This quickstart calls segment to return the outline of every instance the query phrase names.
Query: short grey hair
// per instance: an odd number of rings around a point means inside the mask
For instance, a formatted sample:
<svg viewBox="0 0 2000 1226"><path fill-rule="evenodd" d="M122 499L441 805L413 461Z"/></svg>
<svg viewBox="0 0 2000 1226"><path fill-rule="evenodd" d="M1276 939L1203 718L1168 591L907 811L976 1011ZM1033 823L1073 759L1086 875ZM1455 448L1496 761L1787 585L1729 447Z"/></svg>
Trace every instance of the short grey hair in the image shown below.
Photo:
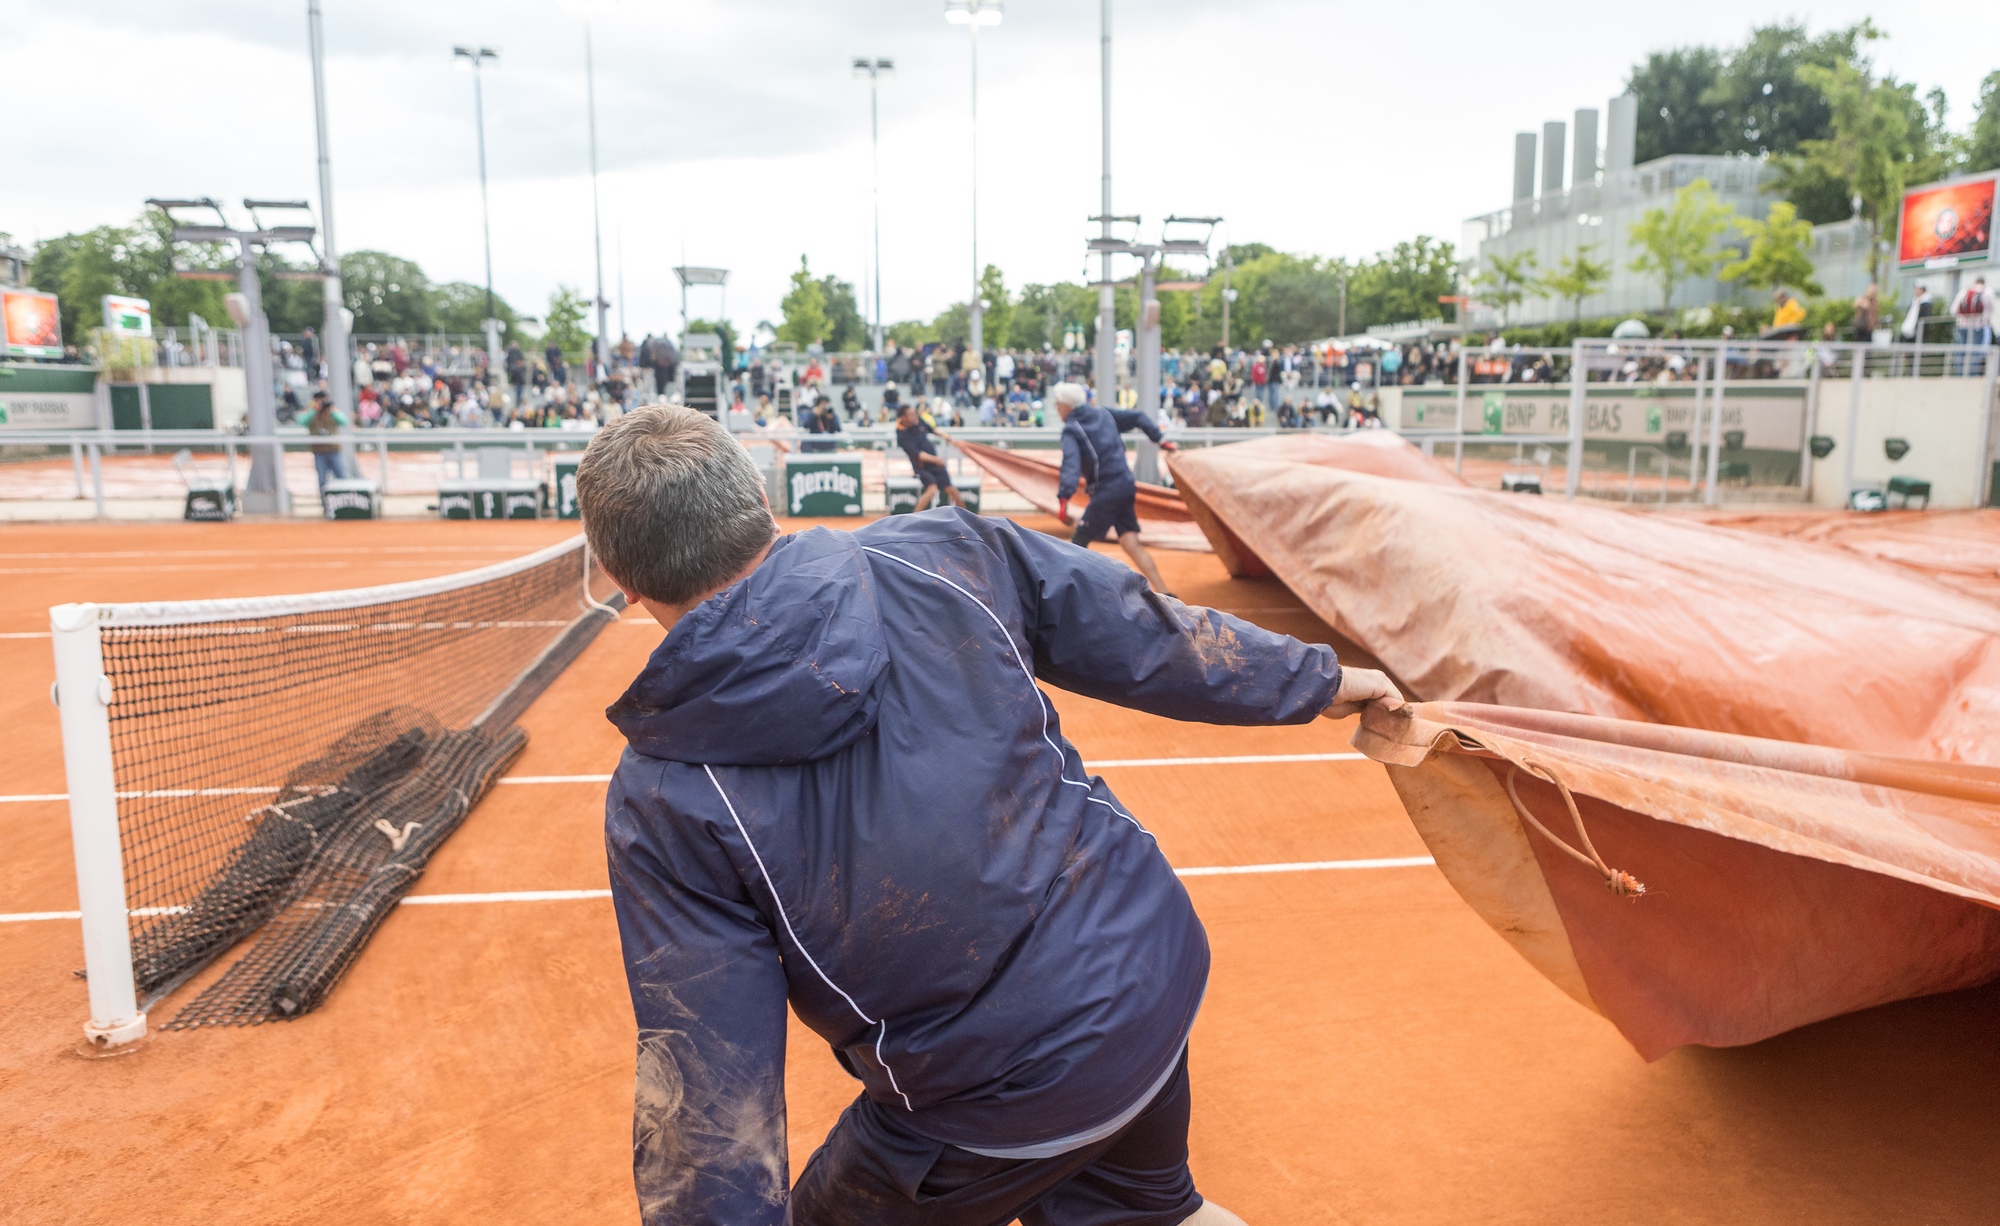
<svg viewBox="0 0 2000 1226"><path fill-rule="evenodd" d="M576 490L588 544L604 571L627 590L664 604L682 605L735 580L777 533L761 478L748 453L716 421L691 408L646 407L620 417L596 433L577 468Z"/></svg>
<svg viewBox="0 0 2000 1226"><path fill-rule="evenodd" d="M1058 404L1073 408L1081 406L1088 401L1088 391L1082 384L1067 381L1056 384L1052 391L1052 398Z"/></svg>

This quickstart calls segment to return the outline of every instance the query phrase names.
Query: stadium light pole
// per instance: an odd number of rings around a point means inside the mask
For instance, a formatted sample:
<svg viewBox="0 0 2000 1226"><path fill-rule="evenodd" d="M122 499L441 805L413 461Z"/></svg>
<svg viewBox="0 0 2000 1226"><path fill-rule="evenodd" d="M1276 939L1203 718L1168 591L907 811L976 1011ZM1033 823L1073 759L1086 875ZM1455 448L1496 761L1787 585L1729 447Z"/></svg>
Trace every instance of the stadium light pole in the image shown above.
<svg viewBox="0 0 2000 1226"><path fill-rule="evenodd" d="M498 59L498 49L483 46L475 47L460 45L453 48L454 59L465 61L471 68L474 80L476 133L482 205L482 224L484 240L486 307L483 326L486 333L490 378L497 374L502 364L498 343L499 329L495 309L490 233L490 213L486 154L484 142L482 70L485 61Z"/></svg>
<svg viewBox="0 0 2000 1226"><path fill-rule="evenodd" d="M1112 408L1116 401L1115 346L1115 292L1112 275L1113 209L1111 167L1111 0L1100 0L1101 88L1101 161L1100 241L1106 245L1101 260L1094 380L1099 405Z"/></svg>
<svg viewBox="0 0 2000 1226"><path fill-rule="evenodd" d="M308 0L309 37L314 95L318 181L320 201L321 262L323 297L322 353L327 363L328 390L336 405L350 414L350 420L358 420L346 311L335 236L333 198L324 68L324 46L320 0ZM356 459L351 437L341 443L342 462L346 472L355 472Z"/></svg>
<svg viewBox="0 0 2000 1226"><path fill-rule="evenodd" d="M607 302L604 291L601 231L601 211L599 201L597 136L594 95L594 58L590 23L587 10L584 17L590 162L593 204L593 225L596 275L596 315L597 323L596 354L598 373L600 380L608 363L607 320Z"/></svg>
<svg viewBox="0 0 2000 1226"><path fill-rule="evenodd" d="M894 61L886 58L854 57L852 62L855 78L867 77L870 84L871 116L871 169L873 208L874 304L873 351L879 353L883 348L882 303L880 250L878 84L881 79L894 76Z"/></svg>
<svg viewBox="0 0 2000 1226"><path fill-rule="evenodd" d="M978 38L980 27L1000 25L1004 12L1004 0L947 0L945 16L949 23L967 26L970 34L971 56L971 113L972 189L972 288L968 306L969 344L977 352L983 354L983 303L981 297L981 271L977 250L978 226Z"/></svg>

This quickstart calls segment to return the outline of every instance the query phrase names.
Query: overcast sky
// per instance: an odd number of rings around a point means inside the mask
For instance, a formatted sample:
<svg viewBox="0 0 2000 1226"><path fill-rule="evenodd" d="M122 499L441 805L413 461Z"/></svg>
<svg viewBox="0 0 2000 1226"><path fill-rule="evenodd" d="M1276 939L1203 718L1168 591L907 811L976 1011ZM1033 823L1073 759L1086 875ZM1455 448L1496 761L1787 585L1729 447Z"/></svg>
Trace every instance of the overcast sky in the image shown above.
<svg viewBox="0 0 2000 1226"><path fill-rule="evenodd" d="M678 328L679 292L669 269L682 260L733 269L726 311L741 327L772 318L800 256L859 285L871 276L868 86L850 75L853 55L893 56L899 75L881 86L881 232L885 319L927 318L964 293L971 276L968 33L942 20L943 0L422 0L325 0L337 236L342 249L378 248L416 259L434 280L483 280L471 75L452 63L453 43L487 43L503 55L485 79L495 287L524 313L539 314L558 282L588 291L594 279L585 93L584 20L595 30L605 286L633 334ZM1148 238L1166 213L1225 215L1227 237L1304 253L1362 256L1420 232L1456 241L1463 219L1507 204L1513 134L1608 99L1647 51L1688 42L1735 43L1755 24L1806 8L1767 0L1682 0L1675 4L1334 3L1329 0L1116 0L1113 125L1116 212L1143 214ZM26 240L133 218L145 196L317 197L304 0L0 0L13 128L0 170L0 229ZM1078 278L1099 188L1098 5L1087 0L1008 0L1006 22L980 36L980 256L1020 282ZM1880 68L1950 93L1955 125L1967 122L1981 76L2000 65L2000 10L1989 4L1815 0L1814 30L1871 16L1891 37L1874 47ZM702 289L693 311L711 316L722 304Z"/></svg>

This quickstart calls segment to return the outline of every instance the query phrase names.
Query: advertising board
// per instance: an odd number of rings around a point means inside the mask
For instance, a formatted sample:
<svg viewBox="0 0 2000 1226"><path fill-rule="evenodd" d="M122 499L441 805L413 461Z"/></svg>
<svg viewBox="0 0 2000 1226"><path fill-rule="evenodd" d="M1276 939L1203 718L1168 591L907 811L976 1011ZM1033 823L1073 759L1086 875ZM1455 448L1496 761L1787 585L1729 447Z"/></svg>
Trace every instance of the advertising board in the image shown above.
<svg viewBox="0 0 2000 1226"><path fill-rule="evenodd" d="M56 295L30 289L0 288L0 354L40 358L59 358L63 356L59 304Z"/></svg>
<svg viewBox="0 0 2000 1226"><path fill-rule="evenodd" d="M1914 188L1904 194L1900 210L1897 252L1898 266L1902 270L1950 268L1989 261L1992 254L1996 177L1990 174L1975 178Z"/></svg>

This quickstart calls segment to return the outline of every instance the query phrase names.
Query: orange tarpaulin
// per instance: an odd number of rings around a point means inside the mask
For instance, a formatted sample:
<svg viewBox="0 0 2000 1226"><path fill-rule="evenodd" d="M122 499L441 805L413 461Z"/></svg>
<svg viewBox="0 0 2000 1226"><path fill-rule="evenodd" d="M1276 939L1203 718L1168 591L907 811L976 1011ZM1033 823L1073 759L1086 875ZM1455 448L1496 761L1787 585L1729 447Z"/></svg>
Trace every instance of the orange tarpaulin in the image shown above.
<svg viewBox="0 0 2000 1226"><path fill-rule="evenodd" d="M1981 984L2000 973L2000 769L1919 761L1630 722L1465 703L1430 703L1401 716L1370 710L1353 742L1388 767L1390 778L1449 883L1518 953L1579 1002L1604 1014L1648 1060L1683 1044L1740 1045L1838 1014L1904 998Z"/></svg>
<svg viewBox="0 0 2000 1226"><path fill-rule="evenodd" d="M1417 696L1574 712L1931 759L2000 763L2000 608L1900 566L1844 548L1712 526L1692 518L1393 478L1287 457L1281 439L1176 454L1171 467L1191 509L1222 526L1338 632L1374 655Z"/></svg>
<svg viewBox="0 0 2000 1226"><path fill-rule="evenodd" d="M1060 472L1060 451L1023 451L1003 449L943 436L983 470L1047 514L1055 514L1058 506L1057 491ZM1190 515L1179 494L1171 488L1141 482L1135 500L1142 542L1155 547L1208 551L1209 543ZM1070 502L1073 518L1088 504L1088 489L1080 489Z"/></svg>

